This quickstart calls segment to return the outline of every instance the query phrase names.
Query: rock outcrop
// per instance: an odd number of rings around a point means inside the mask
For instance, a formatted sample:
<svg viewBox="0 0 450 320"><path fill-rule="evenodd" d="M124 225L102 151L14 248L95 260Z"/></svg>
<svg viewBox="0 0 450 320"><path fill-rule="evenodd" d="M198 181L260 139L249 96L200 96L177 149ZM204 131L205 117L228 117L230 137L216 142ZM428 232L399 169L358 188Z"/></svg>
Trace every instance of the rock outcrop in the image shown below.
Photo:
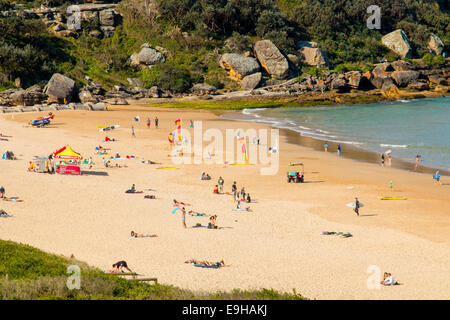
<svg viewBox="0 0 450 320"><path fill-rule="evenodd" d="M24 90L20 89L12 93L9 97L13 105L17 105L30 106L41 103L47 99L47 95L43 93L42 92L40 87L36 85Z"/></svg>
<svg viewBox="0 0 450 320"><path fill-rule="evenodd" d="M229 75L231 79L236 80L241 80L245 77L251 74L258 72L261 69L256 59L252 57L247 57L237 54L231 53L229 54L225 54L221 56L219 63L222 68L229 71Z"/></svg>
<svg viewBox="0 0 450 320"><path fill-rule="evenodd" d="M155 49L151 48L148 44L144 44L141 49L142 50L138 53L134 53L130 58L130 64L133 66L146 67L154 65L160 63L165 62L165 58L163 54Z"/></svg>
<svg viewBox="0 0 450 320"><path fill-rule="evenodd" d="M73 98L77 90L76 86L75 81L59 73L55 73L51 78L47 85L46 85L44 89L44 93L48 95L48 102L65 103L70 102Z"/></svg>
<svg viewBox="0 0 450 320"><path fill-rule="evenodd" d="M191 89L192 92L197 95L207 95L215 93L217 90L217 88L213 86L206 83L196 83Z"/></svg>
<svg viewBox="0 0 450 320"><path fill-rule="evenodd" d="M252 90L256 88L257 88L261 81L262 77L262 76L261 72L258 72L247 76L242 79L241 84L241 88L244 90Z"/></svg>
<svg viewBox="0 0 450 320"><path fill-rule="evenodd" d="M444 45L441 39L437 36L433 34L431 34L430 37L428 44L428 48L433 54L437 55L441 55L444 49Z"/></svg>
<svg viewBox="0 0 450 320"><path fill-rule="evenodd" d="M398 87L406 87L407 85L413 81L417 80L419 77L420 73L416 71L393 71L391 75Z"/></svg>
<svg viewBox="0 0 450 320"><path fill-rule="evenodd" d="M289 72L289 65L288 61L284 55L280 51L270 40L262 40L255 43L253 47L254 54L263 68L267 71L266 72L276 79L283 79L287 77Z"/></svg>
<svg viewBox="0 0 450 320"><path fill-rule="evenodd" d="M303 41L298 44L299 49L298 51L300 58L302 62L312 66L316 66L320 68L327 67L329 66L328 58L326 53L317 47L317 43Z"/></svg>
<svg viewBox="0 0 450 320"><path fill-rule="evenodd" d="M412 50L410 44L406 35L403 30L398 29L382 37L382 43L392 51L403 58L411 58Z"/></svg>

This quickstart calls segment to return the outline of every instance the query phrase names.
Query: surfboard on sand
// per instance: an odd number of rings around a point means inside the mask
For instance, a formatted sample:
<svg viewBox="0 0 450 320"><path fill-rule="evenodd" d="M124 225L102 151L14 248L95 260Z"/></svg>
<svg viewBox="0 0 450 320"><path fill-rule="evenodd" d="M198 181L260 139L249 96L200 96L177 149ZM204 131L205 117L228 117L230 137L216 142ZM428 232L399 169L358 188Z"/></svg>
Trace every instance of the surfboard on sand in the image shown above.
<svg viewBox="0 0 450 320"><path fill-rule="evenodd" d="M346 206L353 208L355 208L355 203L354 202L346 204ZM360 202L360 207L364 207L364 204Z"/></svg>
<svg viewBox="0 0 450 320"><path fill-rule="evenodd" d="M405 197L397 197L385 196L383 197L379 197L380 200L407 200L407 198Z"/></svg>
<svg viewBox="0 0 450 320"><path fill-rule="evenodd" d="M120 125L111 125L113 126L108 126L100 129L99 132L103 132L112 130L116 129L120 127Z"/></svg>

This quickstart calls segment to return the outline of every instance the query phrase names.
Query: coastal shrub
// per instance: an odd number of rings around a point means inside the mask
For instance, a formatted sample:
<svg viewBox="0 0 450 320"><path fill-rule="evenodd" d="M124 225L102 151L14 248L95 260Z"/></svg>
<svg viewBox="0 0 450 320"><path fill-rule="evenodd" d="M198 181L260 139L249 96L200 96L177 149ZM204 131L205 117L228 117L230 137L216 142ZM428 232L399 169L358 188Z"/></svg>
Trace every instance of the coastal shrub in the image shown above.
<svg viewBox="0 0 450 320"><path fill-rule="evenodd" d="M230 292L217 292L213 293L197 292L169 285L159 284L151 284L127 280L120 277L106 274L100 270L89 266L85 263L77 260L67 259L53 254L49 254L30 246L9 241L0 240L0 300L13 299L29 300L44 299L85 299L97 300L127 299L140 300L182 300L215 299L222 300L263 299L302 300L306 299L294 290L290 293L281 293L274 290L263 289L259 290L234 290ZM69 290L66 284L67 278L66 267L73 264L78 265L81 269L81 289Z"/></svg>
<svg viewBox="0 0 450 320"><path fill-rule="evenodd" d="M190 87L192 83L191 75L189 71L169 61L165 61L167 62L159 64L150 69L146 69L142 70L141 75L145 87L149 88L153 86L158 86L163 90L167 90L175 93L179 93L187 91Z"/></svg>

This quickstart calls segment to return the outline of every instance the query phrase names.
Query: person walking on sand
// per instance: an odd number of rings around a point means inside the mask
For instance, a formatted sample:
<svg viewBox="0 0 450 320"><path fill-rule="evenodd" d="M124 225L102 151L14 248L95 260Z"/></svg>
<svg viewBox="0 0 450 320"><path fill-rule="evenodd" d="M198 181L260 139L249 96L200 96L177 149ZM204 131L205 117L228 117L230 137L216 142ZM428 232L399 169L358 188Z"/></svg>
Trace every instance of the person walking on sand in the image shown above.
<svg viewBox="0 0 450 320"><path fill-rule="evenodd" d="M219 191L222 193L223 191L224 179L220 176L218 180Z"/></svg>
<svg viewBox="0 0 450 320"><path fill-rule="evenodd" d="M340 156L342 151L342 149L340 144L338 144L337 147L337 155Z"/></svg>
<svg viewBox="0 0 450 320"><path fill-rule="evenodd" d="M441 176L439 169L438 169L433 176L433 179L436 180L437 183L440 184L441 184L440 178Z"/></svg>
<svg viewBox="0 0 450 320"><path fill-rule="evenodd" d="M417 154L416 157L415 162L415 166L414 170L416 171L420 163L420 161L421 155Z"/></svg>
<svg viewBox="0 0 450 320"><path fill-rule="evenodd" d="M381 166L384 167L385 161L385 156L384 152L381 156Z"/></svg>
<svg viewBox="0 0 450 320"><path fill-rule="evenodd" d="M2 200L5 196L5 189L2 185L0 188L0 198L2 198Z"/></svg>
<svg viewBox="0 0 450 320"><path fill-rule="evenodd" d="M184 206L181 210L182 214L182 224L184 228L187 228L186 223L186 211Z"/></svg>
<svg viewBox="0 0 450 320"><path fill-rule="evenodd" d="M151 124L151 121L149 117L147 120L147 128L151 129L150 128Z"/></svg>
<svg viewBox="0 0 450 320"><path fill-rule="evenodd" d="M325 142L323 146L324 146L324 151L327 152L328 150L328 145L329 147L328 142Z"/></svg>
<svg viewBox="0 0 450 320"><path fill-rule="evenodd" d="M360 203L358 199L359 198L355 198L355 203L354 210L357 215L358 217L359 215L359 213Z"/></svg>
<svg viewBox="0 0 450 320"><path fill-rule="evenodd" d="M133 127L132 125L131 131L132 137L135 137L134 125Z"/></svg>
<svg viewBox="0 0 450 320"><path fill-rule="evenodd" d="M159 124L159 121L157 117L156 116L154 120L155 124L155 128L157 129Z"/></svg>

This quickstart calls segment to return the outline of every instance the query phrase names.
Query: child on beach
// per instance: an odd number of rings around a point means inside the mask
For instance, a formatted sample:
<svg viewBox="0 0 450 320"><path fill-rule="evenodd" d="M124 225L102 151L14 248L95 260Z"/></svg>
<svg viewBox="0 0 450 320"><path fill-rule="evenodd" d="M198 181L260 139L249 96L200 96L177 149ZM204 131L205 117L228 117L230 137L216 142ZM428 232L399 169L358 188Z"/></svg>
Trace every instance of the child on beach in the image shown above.
<svg viewBox="0 0 450 320"><path fill-rule="evenodd" d="M327 152L328 150L328 145L329 147L328 142L325 142L324 145L324 151Z"/></svg>
<svg viewBox="0 0 450 320"><path fill-rule="evenodd" d="M2 198L2 200L5 196L5 189L2 185L0 188L0 198Z"/></svg>
<svg viewBox="0 0 450 320"><path fill-rule="evenodd" d="M337 147L337 155L340 156L342 151L342 149L340 144L338 144Z"/></svg>
<svg viewBox="0 0 450 320"><path fill-rule="evenodd" d="M150 128L151 124L151 121L148 117L147 122L147 128Z"/></svg>

